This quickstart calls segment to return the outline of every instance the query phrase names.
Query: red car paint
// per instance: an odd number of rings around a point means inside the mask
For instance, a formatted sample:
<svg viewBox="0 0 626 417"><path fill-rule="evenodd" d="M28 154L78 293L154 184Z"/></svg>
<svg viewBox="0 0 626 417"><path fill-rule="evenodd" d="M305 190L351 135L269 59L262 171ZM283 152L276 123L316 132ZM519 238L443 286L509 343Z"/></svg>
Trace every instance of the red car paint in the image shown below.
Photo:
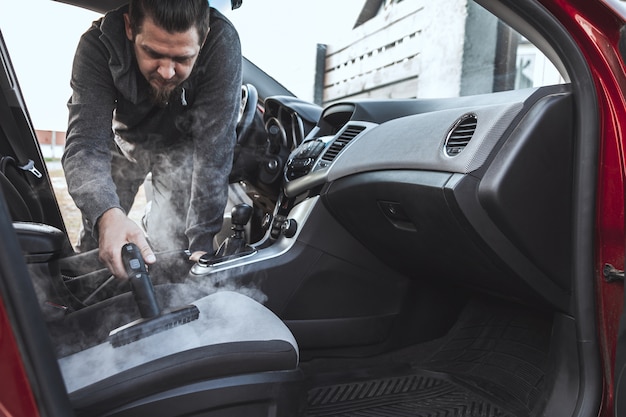
<svg viewBox="0 0 626 417"><path fill-rule="evenodd" d="M597 315L604 376L604 398L600 416L613 416L613 379L617 333L623 302L623 284L616 282L607 282L603 275L603 266L608 263L620 270L624 269L625 240L624 235L624 138L622 125L626 119L626 69L619 53L619 32L623 22L614 12L602 4L581 0L560 1L541 1L563 24L576 41L590 66L597 93L600 130L599 164L596 213L596 260L595 277L588 277L596 282Z"/></svg>
<svg viewBox="0 0 626 417"><path fill-rule="evenodd" d="M33 395L31 391L26 373L22 363L20 353L2 300L0 297L0 417L35 417L39 416L38 408Z"/></svg>

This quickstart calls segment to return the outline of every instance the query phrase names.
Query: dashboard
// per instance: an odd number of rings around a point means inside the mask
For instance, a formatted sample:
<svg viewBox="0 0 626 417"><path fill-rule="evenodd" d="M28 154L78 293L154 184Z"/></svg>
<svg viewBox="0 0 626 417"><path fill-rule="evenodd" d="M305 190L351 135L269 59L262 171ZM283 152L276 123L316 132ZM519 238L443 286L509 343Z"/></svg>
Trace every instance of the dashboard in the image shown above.
<svg viewBox="0 0 626 417"><path fill-rule="evenodd" d="M270 99L270 113L298 114L302 128L293 137L303 134L304 138L290 154L285 165L281 201L276 212L273 233L276 238L289 218L289 211L301 201L316 196L342 227L385 263L412 279L431 280L457 284L515 299L543 303L566 311L568 307L570 265L570 220L573 99L568 85L557 85L461 98L397 100L364 100L335 103L323 109L313 124L315 112L300 114L293 102L282 104L280 98Z"/></svg>

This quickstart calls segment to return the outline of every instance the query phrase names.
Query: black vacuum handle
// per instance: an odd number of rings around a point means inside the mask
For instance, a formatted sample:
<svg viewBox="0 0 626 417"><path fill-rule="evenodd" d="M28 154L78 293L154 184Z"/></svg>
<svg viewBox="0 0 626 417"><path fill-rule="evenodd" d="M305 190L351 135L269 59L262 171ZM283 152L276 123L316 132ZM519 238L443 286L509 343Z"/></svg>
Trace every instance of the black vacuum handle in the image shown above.
<svg viewBox="0 0 626 417"><path fill-rule="evenodd" d="M127 243L122 248L122 258L132 290L142 318L152 318L160 315L160 309L157 303L154 290L145 264L139 248L134 243Z"/></svg>

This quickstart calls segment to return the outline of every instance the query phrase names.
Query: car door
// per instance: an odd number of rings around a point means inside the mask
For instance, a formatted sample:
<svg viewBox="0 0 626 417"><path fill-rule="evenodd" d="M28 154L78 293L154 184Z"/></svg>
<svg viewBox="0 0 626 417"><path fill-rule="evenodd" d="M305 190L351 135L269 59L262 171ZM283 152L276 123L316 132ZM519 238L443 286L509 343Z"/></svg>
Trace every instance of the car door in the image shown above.
<svg viewBox="0 0 626 417"><path fill-rule="evenodd" d="M37 305L34 291L22 257L5 201L0 198L0 415L19 417L36 417L40 415L61 417L72 416L73 412L48 334L38 309L31 307Z"/></svg>
<svg viewBox="0 0 626 417"><path fill-rule="evenodd" d="M602 58L592 54L588 61L597 79L596 83L602 86L599 114L603 123L600 156L602 162L599 172L599 184L597 200L597 252L596 267L599 275L596 279L596 307L600 338L604 345L602 351L604 366L607 371L605 375L606 405L612 408L611 415L618 416L626 415L626 317L624 283L625 236L624 209L625 204L624 183L624 153L625 142L623 128L625 76L624 66L626 62L626 35L624 28L626 9L622 1L604 0L596 5L594 10L586 10L580 7L587 16L587 27L594 27L593 39L597 41L596 47Z"/></svg>
<svg viewBox="0 0 626 417"><path fill-rule="evenodd" d="M15 231L9 205L15 203L15 199L8 199L6 187L0 187L0 281L0 414L21 417L42 415L51 416L73 416L72 409L45 324L38 308L34 290ZM33 200L26 204L41 204L39 210L40 220L64 230L63 222L28 114L4 40L0 31L0 58L2 65L0 84L2 91L0 98L0 155L15 162L15 173L24 180L24 193L32 193Z"/></svg>

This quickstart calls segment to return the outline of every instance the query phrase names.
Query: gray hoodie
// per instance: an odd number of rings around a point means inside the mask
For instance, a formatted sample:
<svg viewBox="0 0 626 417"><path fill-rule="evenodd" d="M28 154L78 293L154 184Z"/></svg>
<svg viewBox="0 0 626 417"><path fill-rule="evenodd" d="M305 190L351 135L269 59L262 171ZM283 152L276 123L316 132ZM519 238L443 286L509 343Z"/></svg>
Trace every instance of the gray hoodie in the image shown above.
<svg viewBox="0 0 626 417"><path fill-rule="evenodd" d="M158 151L162 152L169 147L186 141L194 155L190 179L181 178L181 184L190 183L191 191L189 205L186 209L185 230L190 250L211 251L213 237L221 228L228 190L228 181L236 138L235 132L241 94L242 61L240 43L236 30L226 18L215 10L211 10L210 32L190 76L179 88L174 100L164 107L153 105L149 95L149 85L138 69L132 43L126 38L123 17L126 7L108 13L98 21L81 37L74 59L71 83L73 93L68 103L69 121L66 146L62 161L70 193L87 222L94 225L103 213L113 207L122 208L110 172L112 141L129 144L142 152Z"/></svg>

